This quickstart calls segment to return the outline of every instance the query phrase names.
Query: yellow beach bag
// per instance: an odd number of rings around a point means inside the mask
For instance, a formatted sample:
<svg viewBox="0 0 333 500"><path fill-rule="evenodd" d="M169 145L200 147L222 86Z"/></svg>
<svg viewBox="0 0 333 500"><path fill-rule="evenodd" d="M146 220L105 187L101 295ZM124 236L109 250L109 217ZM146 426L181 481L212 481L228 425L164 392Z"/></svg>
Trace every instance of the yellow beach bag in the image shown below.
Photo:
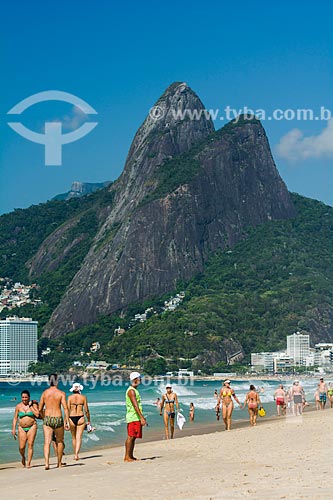
<svg viewBox="0 0 333 500"><path fill-rule="evenodd" d="M258 411L258 413L260 417L264 417L266 414L266 412L264 408L262 406Z"/></svg>

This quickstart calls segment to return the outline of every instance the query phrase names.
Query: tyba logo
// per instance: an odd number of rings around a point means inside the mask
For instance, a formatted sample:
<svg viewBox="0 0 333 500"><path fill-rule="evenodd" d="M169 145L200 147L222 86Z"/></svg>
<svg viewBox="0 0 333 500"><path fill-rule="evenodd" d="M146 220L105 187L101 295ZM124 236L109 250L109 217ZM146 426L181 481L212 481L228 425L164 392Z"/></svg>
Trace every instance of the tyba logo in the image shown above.
<svg viewBox="0 0 333 500"><path fill-rule="evenodd" d="M27 139L45 146L45 165L62 165L62 145L70 143L79 140L94 129L98 123L96 122L86 122L74 131L62 135L62 122L56 121L54 122L45 122L44 134L38 133L29 129L19 122L8 122L8 125L17 133ZM16 114L20 114L35 104L47 101L60 101L72 104L84 114L97 114L97 112L88 104L77 96L66 92L58 91L45 91L33 95L23 100L12 108L7 114L11 115Z"/></svg>

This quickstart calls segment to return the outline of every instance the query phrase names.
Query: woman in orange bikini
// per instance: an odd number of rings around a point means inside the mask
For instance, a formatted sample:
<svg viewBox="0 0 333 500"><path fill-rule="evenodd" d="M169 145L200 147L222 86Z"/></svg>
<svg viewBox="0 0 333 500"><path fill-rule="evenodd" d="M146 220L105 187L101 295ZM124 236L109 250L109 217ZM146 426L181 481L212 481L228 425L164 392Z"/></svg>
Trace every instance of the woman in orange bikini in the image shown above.
<svg viewBox="0 0 333 500"><path fill-rule="evenodd" d="M250 417L250 424L251 426L255 426L258 413L258 409L261 405L261 401L259 395L255 390L255 386L251 384L250 389L246 396L243 408L247 405L248 406L248 410Z"/></svg>
<svg viewBox="0 0 333 500"><path fill-rule="evenodd" d="M230 380L225 380L221 389L218 401L219 406L222 401L222 415L225 425L225 430L230 430L231 426L231 418L234 406L233 399L237 402L241 408L241 404L235 394L235 392L230 386L231 383Z"/></svg>

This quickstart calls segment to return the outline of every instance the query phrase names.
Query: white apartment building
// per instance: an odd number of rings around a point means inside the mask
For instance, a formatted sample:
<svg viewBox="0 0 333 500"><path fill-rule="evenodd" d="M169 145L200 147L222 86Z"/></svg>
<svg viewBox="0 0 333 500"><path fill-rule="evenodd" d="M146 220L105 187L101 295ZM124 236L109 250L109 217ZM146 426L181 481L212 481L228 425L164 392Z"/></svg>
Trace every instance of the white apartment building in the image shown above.
<svg viewBox="0 0 333 500"><path fill-rule="evenodd" d="M8 317L4 320L0 320L0 376L5 376L13 374L27 374L30 362L36 362L38 358L37 353L37 326L38 322L34 321L30 318L19 318L16 316L12 317Z"/></svg>
<svg viewBox="0 0 333 500"><path fill-rule="evenodd" d="M287 355L294 359L295 365L305 365L306 359L310 353L310 344L309 335L304 335L299 332L294 333L294 334L287 336Z"/></svg>

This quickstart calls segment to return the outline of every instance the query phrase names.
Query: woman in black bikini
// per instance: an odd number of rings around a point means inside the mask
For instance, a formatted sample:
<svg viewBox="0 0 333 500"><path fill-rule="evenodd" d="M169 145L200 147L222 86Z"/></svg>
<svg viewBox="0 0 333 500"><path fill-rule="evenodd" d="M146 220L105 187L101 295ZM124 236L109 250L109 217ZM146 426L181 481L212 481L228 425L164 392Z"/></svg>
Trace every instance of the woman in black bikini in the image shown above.
<svg viewBox="0 0 333 500"><path fill-rule="evenodd" d="M170 438L173 439L174 434L175 412L175 405L179 412L179 405L177 396L172 390L171 385L166 385L166 394L163 395L162 400L160 406L160 415L162 415L163 408L165 404L164 413L164 417L165 431L166 439L169 439L169 424L170 426Z"/></svg>
<svg viewBox="0 0 333 500"><path fill-rule="evenodd" d="M68 397L69 420L71 435L72 433L72 442L74 454L74 460L80 460L78 455L81 447L83 434L86 424L84 413L85 413L87 420L87 424L90 425L90 414L86 397L80 394L84 387L78 383L74 383L70 390L73 394Z"/></svg>
<svg viewBox="0 0 333 500"><path fill-rule="evenodd" d="M30 468L33 455L33 449L37 431L36 417L37 419L39 417L38 402L30 400L30 392L24 389L21 394L22 401L16 406L12 425L12 435L16 440L16 426L18 422L18 429L19 449L22 459L22 463L23 467ZM28 445L28 455L27 466L26 463L25 452L27 443Z"/></svg>

